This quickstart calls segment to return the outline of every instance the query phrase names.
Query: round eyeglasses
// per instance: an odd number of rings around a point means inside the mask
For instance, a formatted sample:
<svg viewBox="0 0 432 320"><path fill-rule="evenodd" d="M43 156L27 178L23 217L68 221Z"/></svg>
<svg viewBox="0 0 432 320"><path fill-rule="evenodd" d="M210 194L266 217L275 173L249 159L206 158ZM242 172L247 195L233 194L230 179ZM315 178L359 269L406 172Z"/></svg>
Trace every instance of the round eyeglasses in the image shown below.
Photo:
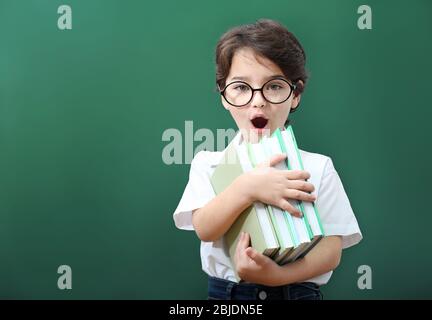
<svg viewBox="0 0 432 320"><path fill-rule="evenodd" d="M229 104L236 107L241 107L250 103L253 98L255 91L260 91L265 100L274 104L280 104L288 100L292 93L296 88L296 86L281 78L275 78L277 79L272 79L266 82L261 88L257 89L252 88L248 83L241 81L234 81L227 85L220 93Z"/></svg>

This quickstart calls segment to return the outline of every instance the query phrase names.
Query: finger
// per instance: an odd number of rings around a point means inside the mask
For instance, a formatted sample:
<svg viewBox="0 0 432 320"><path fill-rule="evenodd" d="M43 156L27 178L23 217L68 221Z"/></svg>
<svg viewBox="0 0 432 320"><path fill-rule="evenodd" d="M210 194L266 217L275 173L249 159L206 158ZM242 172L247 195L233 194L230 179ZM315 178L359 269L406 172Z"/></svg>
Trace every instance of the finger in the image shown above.
<svg viewBox="0 0 432 320"><path fill-rule="evenodd" d="M235 252L236 260L236 265L241 268L242 265L247 264L248 258L245 252L249 246L250 238L248 233L242 232L241 231L240 239L236 249L236 254Z"/></svg>
<svg viewBox="0 0 432 320"><path fill-rule="evenodd" d="M242 240L244 236L244 234L242 231L239 236L239 240L238 241L235 252L235 257L236 261L240 261L241 252L245 249L244 248L242 245Z"/></svg>
<svg viewBox="0 0 432 320"><path fill-rule="evenodd" d="M246 251L247 256L251 259L254 260L255 263L259 265L262 265L268 262L268 258L261 254L253 248L252 247L248 247Z"/></svg>
<svg viewBox="0 0 432 320"><path fill-rule="evenodd" d="M310 173L306 171L302 170L288 170L284 171L286 178L290 179L291 180L306 180L310 178Z"/></svg>
<svg viewBox="0 0 432 320"><path fill-rule="evenodd" d="M257 167L269 167L273 166L282 161L286 159L286 154L277 154L270 157L270 158L263 162L257 165Z"/></svg>
<svg viewBox="0 0 432 320"><path fill-rule="evenodd" d="M309 193L294 189L286 189L284 193L284 197L289 199L293 199L297 200L302 201L312 202L316 200L316 196L313 194L309 194Z"/></svg>
<svg viewBox="0 0 432 320"><path fill-rule="evenodd" d="M280 204L279 207L285 211L296 217L302 217L302 212L295 206L294 206L285 199L282 199Z"/></svg>
<svg viewBox="0 0 432 320"><path fill-rule="evenodd" d="M274 166L280 162L286 159L287 155L282 153L281 154L277 154L272 156L271 157L269 160L269 166Z"/></svg>
<svg viewBox="0 0 432 320"><path fill-rule="evenodd" d="M239 242L238 246L240 249L241 250L245 250L249 245L249 234L242 232Z"/></svg>
<svg viewBox="0 0 432 320"><path fill-rule="evenodd" d="M289 189L295 189L311 193L312 192L315 190L314 185L311 183L307 182L304 180L287 180L289 181L288 183Z"/></svg>

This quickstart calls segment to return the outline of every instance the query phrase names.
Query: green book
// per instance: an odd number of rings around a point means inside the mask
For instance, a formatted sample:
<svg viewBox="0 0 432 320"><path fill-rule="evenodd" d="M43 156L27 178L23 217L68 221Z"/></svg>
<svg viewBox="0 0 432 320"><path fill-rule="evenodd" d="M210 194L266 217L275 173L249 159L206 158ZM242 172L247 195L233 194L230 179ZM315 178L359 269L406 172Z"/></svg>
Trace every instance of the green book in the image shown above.
<svg viewBox="0 0 432 320"><path fill-rule="evenodd" d="M274 262L280 263L290 255L294 249L295 245L292 234L291 229L288 222L285 217L285 213L281 209L274 206L269 205L265 205L270 217L276 233L276 236L280 246L280 248L277 254L273 256ZM261 139L261 143L250 144L249 142L247 145L247 149L248 157L253 167L255 167L259 164L267 160L271 154L271 151L266 144L263 144ZM240 152L242 150L237 150Z"/></svg>
<svg viewBox="0 0 432 320"><path fill-rule="evenodd" d="M290 216L292 215L278 207L267 204L265 206L270 214L280 246L280 249L277 255L273 256L274 261L282 265L296 260L307 252L311 242L311 234L308 222L307 217L303 216L302 218ZM258 143L247 143L248 157L253 167L267 160L273 155L282 153L286 153L285 141L279 141L274 135L271 137L262 137ZM281 162L274 166L280 170L288 170L287 163ZM301 210L301 203L294 200L287 200L294 206Z"/></svg>
<svg viewBox="0 0 432 320"><path fill-rule="evenodd" d="M225 245L234 267L236 266L233 259L241 231L249 234L251 238L251 246L261 253L269 257L281 265L295 261L305 256L325 235L321 220L317 209L314 203L289 199L290 203L298 208L303 214L302 218L294 217L289 213L275 206L256 202L241 213L224 236ZM278 129L269 137L264 137L257 143L244 143L236 147L232 143L228 146L219 164L216 168L210 180L216 194L220 194L239 176L245 172L253 170L256 165L263 162L275 154L283 153L287 154L286 162L281 162L274 167L280 170L304 170L303 164L292 127L288 126L285 131ZM240 280L237 274L236 279Z"/></svg>
<svg viewBox="0 0 432 320"><path fill-rule="evenodd" d="M259 252L267 256L271 257L279 252L279 245L272 222L264 204L256 202L241 213L233 224L224 236L225 244L232 262L234 266L233 258L241 232L248 232L251 238L251 246ZM213 188L216 194L220 194L239 176L249 169L243 166L248 166L246 159L240 160L234 145L230 144L227 148L221 162L219 163L210 179Z"/></svg>
<svg viewBox="0 0 432 320"><path fill-rule="evenodd" d="M276 233L280 248L278 253L272 257L275 261L281 265L292 262L305 256L324 236L324 232L320 218L315 204L311 202L288 199L291 204L299 209L303 214L302 218L290 216L291 214L275 206L265 204ZM278 129L269 137L265 136L257 143L248 143L246 146L248 158L253 167L267 160L273 155L283 153L287 154L287 158L285 162L281 162L275 165L275 168L282 170L304 170L303 164L292 127L290 126L285 130Z"/></svg>
<svg viewBox="0 0 432 320"><path fill-rule="evenodd" d="M322 239L325 235L321 220L317 209L314 203L303 201L297 201L297 205L303 214L303 218L305 222L310 239L310 243L305 246L300 252L292 257L287 257L289 258L283 262L287 263L303 257ZM304 170L303 162L298 147L292 126L289 125L286 129L282 131L279 129L275 130L270 140L277 140L282 152L287 154L286 165L288 170Z"/></svg>

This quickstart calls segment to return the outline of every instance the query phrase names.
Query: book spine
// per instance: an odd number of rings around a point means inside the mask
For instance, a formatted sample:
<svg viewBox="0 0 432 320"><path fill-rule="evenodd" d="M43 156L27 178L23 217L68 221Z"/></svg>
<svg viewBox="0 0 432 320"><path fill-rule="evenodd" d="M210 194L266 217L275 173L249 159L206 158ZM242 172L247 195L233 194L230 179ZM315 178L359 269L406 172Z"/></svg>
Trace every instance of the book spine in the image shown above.
<svg viewBox="0 0 432 320"><path fill-rule="evenodd" d="M263 204L267 213L267 218L272 226L271 231L272 229L272 237L276 239L277 242L279 247L281 246L282 242L280 238L280 234L278 228L277 230L276 225L274 222L274 215L270 208L267 205ZM257 159L252 149L251 143L247 143L247 151L250 162L251 163L253 168L255 168L257 164L258 164Z"/></svg>
<svg viewBox="0 0 432 320"><path fill-rule="evenodd" d="M292 234L292 231L286 218L286 213L281 209L275 206L269 205L269 210L271 210L274 216L275 229L276 227L280 234L281 256L276 259L276 262L280 262L290 253L294 246L294 242ZM264 152L265 159L269 159L278 152L275 150L275 145L273 144L273 140L265 137L260 142L261 147Z"/></svg>
<svg viewBox="0 0 432 320"><path fill-rule="evenodd" d="M307 248L307 249L297 258L300 259L307 255L318 243L323 237L324 236L316 236L312 241Z"/></svg>
<svg viewBox="0 0 432 320"><path fill-rule="evenodd" d="M283 244L282 236L281 234L280 227L276 220L275 214L273 211L271 206L266 205L266 210L268 210L269 215L271 218L272 223L275 230L276 236L276 238L279 244L280 248L280 252L284 251L286 248Z"/></svg>
<svg viewBox="0 0 432 320"><path fill-rule="evenodd" d="M299 239L296 232L292 216L287 212L285 210L279 209L282 214L282 219L284 220L284 224L288 233L289 241L291 244L292 248L296 248L299 244ZM262 141L263 145L268 147L264 149L267 151L267 155L271 157L273 155L277 154L282 153L278 141L273 137L264 137ZM283 163L275 164L275 167L281 170L285 170L287 166Z"/></svg>
<svg viewBox="0 0 432 320"><path fill-rule="evenodd" d="M294 144L295 149L297 154L298 159L300 164L301 170L304 170L304 167L297 143L293 130L292 126L290 124L287 128L287 130L291 137ZM314 202L310 203L312 204L316 218L318 222L319 227L322 235L324 236L325 235L324 230L320 216L317 208Z"/></svg>
<svg viewBox="0 0 432 320"><path fill-rule="evenodd" d="M306 227L307 232L309 236L309 240L310 239L314 238L308 221L307 216L305 213L305 210L303 206L301 201L296 200L296 205L298 209L302 212L302 218L301 218L304 223ZM285 145L285 142L281 134L280 130L276 130L274 133L276 136L279 142L282 152L288 155L287 149ZM292 170L291 164L290 163L289 158L287 155L286 162L286 163L288 170ZM290 155L293 156L298 156L299 154L295 155Z"/></svg>

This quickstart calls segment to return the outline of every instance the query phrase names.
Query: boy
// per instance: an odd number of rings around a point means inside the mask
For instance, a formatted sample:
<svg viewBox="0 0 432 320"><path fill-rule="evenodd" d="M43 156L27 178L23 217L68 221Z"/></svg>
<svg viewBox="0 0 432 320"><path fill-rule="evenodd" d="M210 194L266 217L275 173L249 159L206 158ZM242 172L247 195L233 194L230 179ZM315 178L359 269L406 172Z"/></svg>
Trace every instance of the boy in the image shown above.
<svg viewBox="0 0 432 320"><path fill-rule="evenodd" d="M209 180L215 168L221 160L224 152L200 151L194 158L191 164L189 180L181 200L173 216L176 226L181 229L194 230L201 240L201 252L202 268L209 276L208 299L322 299L319 287L327 282L340 261L342 249L358 243L362 237L359 227L342 184L330 158L319 154L301 151L305 171L279 171L272 166L285 159L285 155L277 155L253 170L240 176L222 193L215 195ZM284 127L290 113L297 109L307 80L304 50L294 35L279 23L269 20L260 20L256 23L234 28L225 33L219 41L216 50L216 80L224 108L230 112L240 131L230 143L236 146L247 141L255 141L265 134ZM315 202L321 217L326 235L303 259L281 266L249 246L250 238L248 234L241 235L234 259L237 272L243 281L237 284L232 264L223 243L223 235L241 213L255 201L277 206L294 215L301 215L286 199L292 199Z"/></svg>

